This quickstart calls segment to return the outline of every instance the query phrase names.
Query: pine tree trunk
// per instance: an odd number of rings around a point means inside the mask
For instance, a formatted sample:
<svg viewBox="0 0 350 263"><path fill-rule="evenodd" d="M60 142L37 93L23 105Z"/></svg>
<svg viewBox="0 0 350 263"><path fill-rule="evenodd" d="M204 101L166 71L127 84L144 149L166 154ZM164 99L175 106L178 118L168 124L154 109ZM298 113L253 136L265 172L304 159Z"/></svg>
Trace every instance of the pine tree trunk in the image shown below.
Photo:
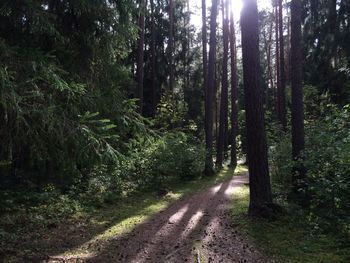
<svg viewBox="0 0 350 263"><path fill-rule="evenodd" d="M138 23L139 27L139 39L138 43L137 62L137 70L136 74L137 80L137 97L139 100L139 111L142 115L143 109L143 84L144 70L143 66L144 62L144 43L145 21L145 0L140 0L139 13L139 19Z"/></svg>
<svg viewBox="0 0 350 263"><path fill-rule="evenodd" d="M267 54L268 72L269 87L272 94L273 94L274 87L274 83L272 74L271 55L272 43L273 27L273 23L271 22L269 30L269 36L267 46ZM266 102L267 100L267 105L269 105L269 101L270 93L268 89L267 95Z"/></svg>
<svg viewBox="0 0 350 263"><path fill-rule="evenodd" d="M292 126L292 154L294 160L302 160L302 153L305 147L304 136L304 123L303 100L302 73L302 49L301 18L301 14L302 10L301 5L301 0L292 0L291 7L291 77L292 99L292 118L291 122ZM306 173L302 162L294 168L293 182L295 187L295 193L298 193L298 188L301 186L299 181L305 179Z"/></svg>
<svg viewBox="0 0 350 263"><path fill-rule="evenodd" d="M290 15L288 15L287 24L287 48L286 53L287 57L286 68L286 85L290 84L291 78L291 66L290 49Z"/></svg>
<svg viewBox="0 0 350 263"><path fill-rule="evenodd" d="M286 107L285 90L286 86L285 65L284 43L283 24L283 13L282 0L278 0L278 5L279 27L279 49L280 55L279 53L280 64L279 62L280 67L279 72L280 70L280 85L277 91L278 105L279 106L278 111L278 120L281 126L284 131L286 130L287 123L286 112Z"/></svg>
<svg viewBox="0 0 350 263"><path fill-rule="evenodd" d="M259 38L257 0L244 0L244 6L241 13L242 44L243 66L244 85L245 97L246 122L247 136L247 148L249 172L250 190L250 195L249 216L268 216L273 212L271 189L268 166L267 147L266 136L264 122L264 115L262 93L262 88L259 82L260 63L259 60Z"/></svg>
<svg viewBox="0 0 350 263"><path fill-rule="evenodd" d="M207 72L208 74L207 65L207 33L206 14L206 0L202 0L202 47L203 67L203 89L206 97L207 87Z"/></svg>
<svg viewBox="0 0 350 263"><path fill-rule="evenodd" d="M215 82L216 46L216 23L218 4L218 0L212 0L211 14L210 23L210 38L209 42L210 46L209 55L207 86L206 98L205 109L205 123L206 151L205 174L208 175L213 175L214 173L212 154L213 142L213 105Z"/></svg>
<svg viewBox="0 0 350 263"><path fill-rule="evenodd" d="M278 118L278 112L280 111L278 95L278 90L280 90L280 60L279 56L280 52L279 45L279 23L278 8L276 3L275 10L275 32L276 50L275 49L276 57L275 61L276 73L276 86L274 100L275 98L275 108L277 115L277 120Z"/></svg>
<svg viewBox="0 0 350 263"><path fill-rule="evenodd" d="M156 73L156 35L155 28L154 7L154 0L150 0L151 10L151 42L150 46L151 52L151 99L151 116L154 117L156 113L157 100Z"/></svg>
<svg viewBox="0 0 350 263"><path fill-rule="evenodd" d="M186 55L186 60L185 64L186 64L185 72L186 78L185 83L186 83L185 87L188 89L189 89L190 83L190 72L191 68L190 61L190 47L192 42L190 30L190 5L189 1L191 0L187 0L187 13L186 22L187 40L186 46L187 50Z"/></svg>
<svg viewBox="0 0 350 263"><path fill-rule="evenodd" d="M169 69L169 87L170 91L173 91L174 86L174 70L173 59L173 55L174 49L173 51L174 41L174 16L173 18L174 13L173 0L169 0L169 47L168 51Z"/></svg>
<svg viewBox="0 0 350 263"><path fill-rule="evenodd" d="M231 113L231 166L236 168L237 164L236 138L238 131L238 86L237 65L237 61L236 40L236 36L233 13L232 9L231 7L230 18L230 48L231 70L231 108L232 106Z"/></svg>
<svg viewBox="0 0 350 263"><path fill-rule="evenodd" d="M218 168L222 167L224 157L225 143L227 139L228 115L228 47L229 41L228 32L229 28L228 19L228 14L226 10L228 11L227 0L222 0L222 7L223 29L223 52L222 75L221 97L220 108L220 114L219 133L217 147L217 155L216 164Z"/></svg>

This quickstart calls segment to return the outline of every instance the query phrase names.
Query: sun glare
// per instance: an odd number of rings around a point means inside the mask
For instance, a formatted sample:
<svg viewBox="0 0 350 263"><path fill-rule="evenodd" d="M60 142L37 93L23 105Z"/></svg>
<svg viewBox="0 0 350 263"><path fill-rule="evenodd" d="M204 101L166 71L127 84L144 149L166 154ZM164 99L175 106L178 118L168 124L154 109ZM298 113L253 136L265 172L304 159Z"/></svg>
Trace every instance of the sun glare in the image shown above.
<svg viewBox="0 0 350 263"><path fill-rule="evenodd" d="M240 16L240 14L243 4L242 5L242 0L232 0L230 1L231 9L233 12L235 19L238 20Z"/></svg>
<svg viewBox="0 0 350 263"><path fill-rule="evenodd" d="M191 22L196 26L200 28L202 23L201 16L201 8L202 0L190 0L190 4L192 12L191 18ZM240 13L243 6L243 4L244 0L228 0L230 4L230 7L233 12L236 21L240 20ZM259 11L267 8L271 8L271 0L257 0L258 7ZM210 10L211 2L211 0L206 0L206 4L207 8L210 8L207 10ZM218 15L219 17L220 15L220 11ZM221 0L218 1L221 2Z"/></svg>
<svg viewBox="0 0 350 263"><path fill-rule="evenodd" d="M229 0L230 2L231 8L237 20L238 18L239 20L241 10L243 6L243 0ZM257 0L258 8L260 10L264 9L272 7L271 6L271 0Z"/></svg>

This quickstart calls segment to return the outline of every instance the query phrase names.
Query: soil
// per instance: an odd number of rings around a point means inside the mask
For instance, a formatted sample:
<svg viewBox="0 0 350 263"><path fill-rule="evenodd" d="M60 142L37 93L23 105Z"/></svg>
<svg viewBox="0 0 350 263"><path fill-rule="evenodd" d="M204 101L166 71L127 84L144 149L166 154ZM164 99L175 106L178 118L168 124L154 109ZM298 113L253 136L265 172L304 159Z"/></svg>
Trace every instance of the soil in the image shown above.
<svg viewBox="0 0 350 263"><path fill-rule="evenodd" d="M117 236L93 256L85 258L49 258L46 262L110 262L141 263L147 262L156 263L166 262L170 263L193 262L199 263L210 262L214 263L219 262L229 263L234 262L268 262L267 258L258 251L254 246L250 245L245 237L240 234L230 216L229 211L232 204L231 199L235 189L248 183L247 175L236 176L220 184L204 190L191 196L186 197L174 203L156 215L148 221L139 225L127 235Z"/></svg>
<svg viewBox="0 0 350 263"><path fill-rule="evenodd" d="M101 229L91 229L88 224L76 226L73 224L59 225L47 233L45 232L38 241L35 239L27 240L37 251L30 256L24 249L22 261L17 257L9 262L66 262L72 263L81 262L90 263L94 262L151 263L180 263L185 262L208 263L222 262L226 263L235 262L272 262L249 243L244 235L240 234L239 230L230 217L230 209L232 205L232 197L235 189L249 183L247 174L234 177L217 185L176 201L146 222L136 225L133 230L123 235L119 235L107 240L90 240L106 227L101 225ZM88 249L84 251L74 253L70 256L62 252L69 251L82 245Z"/></svg>

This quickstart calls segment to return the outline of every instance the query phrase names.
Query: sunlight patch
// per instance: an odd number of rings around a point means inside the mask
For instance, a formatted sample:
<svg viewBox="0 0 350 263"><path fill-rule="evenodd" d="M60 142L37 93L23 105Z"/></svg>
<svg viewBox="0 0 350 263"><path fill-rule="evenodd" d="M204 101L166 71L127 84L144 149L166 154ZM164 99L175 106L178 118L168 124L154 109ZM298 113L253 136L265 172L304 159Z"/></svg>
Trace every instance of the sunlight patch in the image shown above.
<svg viewBox="0 0 350 263"><path fill-rule="evenodd" d="M174 224L180 222L183 217L186 212L187 212L188 208L188 204L187 204L169 218L169 223Z"/></svg>
<svg viewBox="0 0 350 263"><path fill-rule="evenodd" d="M162 200L162 202L155 204L149 206L143 210L141 214L136 215L123 220L107 229L103 232L97 235L88 241L77 247L71 250L66 251L60 254L52 256L53 259L57 258L61 258L63 259L68 257L71 258L89 258L96 256L95 250L99 250L106 246L107 242L113 238L117 236L131 232L137 225L143 223L149 219L151 215L158 212L163 209L168 205L168 202ZM103 221L104 225L109 222Z"/></svg>
<svg viewBox="0 0 350 263"><path fill-rule="evenodd" d="M191 232L194 228L195 229L199 222L202 217L203 217L204 213L201 209L200 211L198 211L192 216L187 225L184 231L182 232L181 237L181 238L185 239Z"/></svg>

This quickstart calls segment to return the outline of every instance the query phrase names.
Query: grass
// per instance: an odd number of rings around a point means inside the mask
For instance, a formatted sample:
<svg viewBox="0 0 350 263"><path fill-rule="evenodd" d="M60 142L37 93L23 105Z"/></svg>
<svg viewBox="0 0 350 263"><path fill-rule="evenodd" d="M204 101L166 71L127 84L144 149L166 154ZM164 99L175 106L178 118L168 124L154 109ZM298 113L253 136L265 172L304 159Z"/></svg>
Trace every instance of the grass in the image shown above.
<svg viewBox="0 0 350 263"><path fill-rule="evenodd" d="M41 254L54 255L58 257L75 256L88 256L101 249L108 244L109 240L114 237L129 232L139 224L143 223L175 201L180 199L187 195L194 193L232 177L234 173L233 169L225 168L217 176L209 177L204 177L191 181L174 183L168 188L172 190L165 196L160 198L154 193L143 193L125 198L110 204L105 204L101 207L97 209L80 209L75 213L61 219L54 228L50 227L50 220L45 217L40 215L41 211L45 216L45 211L38 210L35 215L20 215L15 213L0 217L0 258L4 257L8 262L15 261L19 258L35 257L39 250ZM238 173L245 172L246 168L238 166L235 172ZM43 219L40 222L36 221L34 225L30 219L34 217ZM14 218L22 218L20 222Z"/></svg>
<svg viewBox="0 0 350 263"><path fill-rule="evenodd" d="M237 224L241 231L248 236L253 243L258 247L262 248L263 252L275 262L292 263L333 263L350 262L350 252L349 248L342 248L337 237L331 234L321 234L313 233L309 228L304 217L293 214L286 214L281 216L273 222L261 219L257 219L253 220L247 217L246 213L249 205L249 188L245 186L238 189L234 194L233 205L231 210L234 223Z"/></svg>

